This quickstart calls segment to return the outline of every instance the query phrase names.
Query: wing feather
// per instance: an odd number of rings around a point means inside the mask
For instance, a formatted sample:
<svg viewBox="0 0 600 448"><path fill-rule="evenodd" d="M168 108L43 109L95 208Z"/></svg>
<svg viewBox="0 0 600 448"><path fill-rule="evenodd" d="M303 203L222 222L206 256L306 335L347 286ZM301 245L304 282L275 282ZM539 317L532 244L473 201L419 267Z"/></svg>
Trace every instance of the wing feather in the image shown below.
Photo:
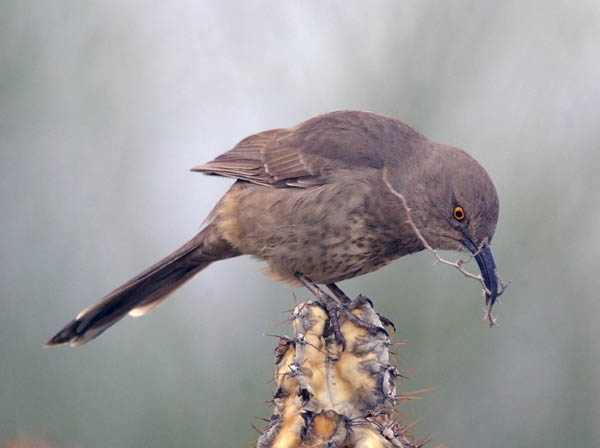
<svg viewBox="0 0 600 448"><path fill-rule="evenodd" d="M395 151L404 146L409 147L415 142L425 138L409 126L397 120L368 112L352 111L339 111L315 117L289 129L273 129L249 136L241 141L229 151L217 157L213 161L194 167L192 171L235 178L263 185L286 187L307 188L327 183L330 172L363 167L382 169L386 152Z"/></svg>

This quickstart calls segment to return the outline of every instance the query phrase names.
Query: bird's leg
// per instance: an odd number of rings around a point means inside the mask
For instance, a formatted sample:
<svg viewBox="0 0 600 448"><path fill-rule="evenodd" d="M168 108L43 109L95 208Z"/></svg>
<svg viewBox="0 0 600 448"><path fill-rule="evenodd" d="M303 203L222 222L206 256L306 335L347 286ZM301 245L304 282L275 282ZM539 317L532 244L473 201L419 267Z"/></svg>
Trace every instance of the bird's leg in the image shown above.
<svg viewBox="0 0 600 448"><path fill-rule="evenodd" d="M367 302L371 308L374 308L372 301L367 297L361 294L353 301L334 283L325 284L347 309L347 310L342 311L346 317L354 323L354 324L367 329L372 333L383 330L382 328L373 325L359 318L350 311L348 310L356 308ZM390 327L395 331L396 329L395 324L389 319L377 312L377 315L384 326Z"/></svg>
<svg viewBox="0 0 600 448"><path fill-rule="evenodd" d="M374 308L373 302L367 297L361 294L352 302L351 308L359 307L361 305L365 302L369 304L371 308ZM376 311L376 313L382 324L386 327L391 327L395 333L396 330L394 322L390 319L383 315Z"/></svg>
<svg viewBox="0 0 600 448"><path fill-rule="evenodd" d="M383 332L387 336L389 336L385 328L373 324L362 319L353 313L351 310L360 307L366 300L373 309L373 304L370 299L369 299L364 296L360 295L349 304L342 304L342 307L339 312L343 315L356 326L366 329L370 333L375 335L379 332ZM387 325L387 322L392 322L385 318L381 319L382 316L377 313L383 325Z"/></svg>
<svg viewBox="0 0 600 448"><path fill-rule="evenodd" d="M352 300L334 283L325 284L339 300L343 304L345 309L341 311L349 320L360 327L368 329L373 334L383 329L359 318L353 313L350 310L358 307L367 302L371 308L374 308L372 301L361 294L354 300ZM395 325L391 320L377 312L377 315L384 326L391 327L394 331L396 330Z"/></svg>
<svg viewBox="0 0 600 448"><path fill-rule="evenodd" d="M352 301L351 300L335 283L327 283L326 285L330 290L337 298L341 303L348 304Z"/></svg>
<svg viewBox="0 0 600 448"><path fill-rule="evenodd" d="M333 298L320 289L317 285L301 273L296 273L295 276L307 289L309 289L324 307L329 319L336 340L342 347L342 351L345 351L346 345L345 339L340 329L338 317L338 313L342 306Z"/></svg>
<svg viewBox="0 0 600 448"><path fill-rule="evenodd" d="M379 332L384 332L387 336L387 331L383 328L366 321L360 318L350 311L350 305L353 303L342 290L333 283L327 284L328 288L336 295L340 302L335 300L324 292L314 283L303 274L297 273L296 276L300 282L310 290L325 307L330 319L333 330L336 336L336 340L342 343L345 350L345 340L339 328L339 315L343 315L347 319L357 326L365 329L372 334ZM358 300L360 304L362 300L368 300L372 308L370 300L363 296L359 296Z"/></svg>

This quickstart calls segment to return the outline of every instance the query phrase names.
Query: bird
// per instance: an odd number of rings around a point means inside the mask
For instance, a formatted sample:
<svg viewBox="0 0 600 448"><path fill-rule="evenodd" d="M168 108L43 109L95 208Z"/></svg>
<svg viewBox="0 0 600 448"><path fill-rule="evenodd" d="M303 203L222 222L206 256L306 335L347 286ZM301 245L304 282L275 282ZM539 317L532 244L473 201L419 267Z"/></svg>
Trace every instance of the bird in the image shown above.
<svg viewBox="0 0 600 448"><path fill-rule="evenodd" d="M187 243L84 310L47 342L48 347L65 344L80 346L95 338L126 315L141 316L160 304L170 294L212 263L244 254L266 262L266 273L271 279L294 286L305 285L322 301L331 317L348 299L336 283L374 271L398 258L430 248L471 253L480 268L487 303L493 305L499 294L496 267L490 246L499 217L499 199L492 180L484 168L462 149L429 140L414 128L398 119L366 111L343 110L318 115L292 127L268 130L246 137L231 149L209 162L192 168L194 172L231 178L235 181L209 214L203 228ZM332 303L318 285L326 285L339 300Z"/></svg>

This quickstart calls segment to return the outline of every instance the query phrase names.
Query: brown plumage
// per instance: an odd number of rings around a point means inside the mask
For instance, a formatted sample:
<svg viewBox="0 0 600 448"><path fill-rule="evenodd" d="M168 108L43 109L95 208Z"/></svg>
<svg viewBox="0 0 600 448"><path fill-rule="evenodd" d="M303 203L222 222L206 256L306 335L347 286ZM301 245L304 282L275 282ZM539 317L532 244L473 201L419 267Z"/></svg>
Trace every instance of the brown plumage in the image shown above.
<svg viewBox="0 0 600 448"><path fill-rule="evenodd" d="M410 217L433 248L474 252L494 302L497 292L495 267L489 246L497 221L499 204L495 189L485 170L462 150L430 141L411 127L398 120L368 112L342 111L318 116L291 128L266 131L248 137L211 162L195 167L193 171L233 178L237 180L211 213L206 227L187 244L84 311L48 342L48 346L66 343L79 345L91 340L126 314L141 315L162 301L171 292L212 262L244 254L266 261L269 274L277 280L297 284L296 275L301 274L316 283L330 284L372 271L401 256L423 250L423 245L407 222L408 214L397 194L405 198L411 211ZM458 220L453 212L459 206L465 214Z"/></svg>

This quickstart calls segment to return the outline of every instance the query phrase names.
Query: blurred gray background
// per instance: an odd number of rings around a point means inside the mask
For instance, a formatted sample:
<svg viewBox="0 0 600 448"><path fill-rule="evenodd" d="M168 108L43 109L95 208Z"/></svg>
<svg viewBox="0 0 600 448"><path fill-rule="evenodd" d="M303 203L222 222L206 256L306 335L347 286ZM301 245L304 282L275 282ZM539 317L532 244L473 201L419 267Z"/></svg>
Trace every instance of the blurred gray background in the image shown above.
<svg viewBox="0 0 600 448"><path fill-rule="evenodd" d="M406 340L399 368L413 370L403 390L435 387L422 401L402 405L402 410L422 419L414 433L454 447L600 447L600 322L598 255L600 128L600 5L597 0L565 1L256 1L242 2L40 1L11 0L0 3L0 441L41 436L57 447L241 447L256 437L248 422L271 411L257 402L269 398L275 340L262 334L290 332L275 325L292 303L292 290L263 278L258 261L241 258L212 265L146 318L124 320L93 343L78 349L42 349L42 344L80 310L190 238L231 181L191 173L188 169L221 153L252 132L293 125L316 114L339 109L365 109L401 118L431 138L464 148L487 167L501 198L501 214L493 246L501 274L514 282L497 308L501 328L489 329L484 321L479 286L448 267L433 265L430 253L404 258L375 273L341 284L352 295L362 292L375 299L378 309L397 322L397 340Z"/></svg>

